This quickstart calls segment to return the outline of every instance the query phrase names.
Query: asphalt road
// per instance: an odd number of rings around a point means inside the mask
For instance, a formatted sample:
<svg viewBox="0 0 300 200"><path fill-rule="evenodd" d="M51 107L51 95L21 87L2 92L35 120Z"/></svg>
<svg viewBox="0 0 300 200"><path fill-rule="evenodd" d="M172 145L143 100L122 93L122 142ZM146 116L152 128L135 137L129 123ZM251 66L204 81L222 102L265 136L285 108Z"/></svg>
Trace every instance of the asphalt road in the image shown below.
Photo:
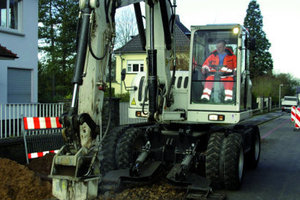
<svg viewBox="0 0 300 200"><path fill-rule="evenodd" d="M242 187L237 191L226 191L227 197L228 200L295 200L300 199L300 131L294 131L294 125L290 120L290 114L287 113L282 116L259 126L262 140L261 145L261 155L259 164L256 170L246 170Z"/></svg>

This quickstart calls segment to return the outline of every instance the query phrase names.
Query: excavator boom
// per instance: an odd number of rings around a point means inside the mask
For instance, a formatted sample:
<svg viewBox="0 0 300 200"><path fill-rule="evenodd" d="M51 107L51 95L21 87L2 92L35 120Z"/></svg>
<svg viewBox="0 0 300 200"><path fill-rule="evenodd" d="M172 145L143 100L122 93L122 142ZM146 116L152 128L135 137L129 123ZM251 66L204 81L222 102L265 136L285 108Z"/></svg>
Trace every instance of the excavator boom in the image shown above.
<svg viewBox="0 0 300 200"><path fill-rule="evenodd" d="M77 53L74 72L73 83L74 87L70 111L60 118L64 128L62 132L66 142L53 159L51 174L53 181L53 195L60 199L92 199L96 197L98 193L98 184L101 178L100 163L98 155L103 139L106 135L107 131L102 131L102 120L104 93L107 87L106 74L106 69L111 63L111 56L114 48L115 32L115 13L117 8L133 4L135 9L138 27L144 47L148 53L149 75L148 73L149 89L154 92L150 95L150 119L154 122L154 115L158 109L157 97L158 85L158 80L160 80L160 88L169 88L170 78L169 65L165 65L166 60L170 62L170 50L172 50L171 23L174 15L170 1L166 0L149 0L145 2L146 18L146 27L144 28L140 5L141 0L80 0L79 26ZM159 78L157 74L161 74Z"/></svg>

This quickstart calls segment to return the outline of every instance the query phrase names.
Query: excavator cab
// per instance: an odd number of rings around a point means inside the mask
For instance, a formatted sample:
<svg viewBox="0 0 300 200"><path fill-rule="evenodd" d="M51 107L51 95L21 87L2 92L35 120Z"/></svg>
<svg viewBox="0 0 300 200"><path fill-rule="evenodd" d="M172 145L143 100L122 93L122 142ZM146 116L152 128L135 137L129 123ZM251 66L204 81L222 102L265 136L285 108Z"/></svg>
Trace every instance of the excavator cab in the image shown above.
<svg viewBox="0 0 300 200"><path fill-rule="evenodd" d="M188 121L208 122L223 123L237 123L251 115L251 91L251 83L249 75L249 53L250 45L248 45L250 39L249 34L243 26L235 24L233 25L218 25L196 26L192 26L192 31L190 61L190 73L191 81L189 95L190 93L188 108ZM224 47L223 56L223 64L217 49L218 45ZM202 112L201 116L197 113Z"/></svg>

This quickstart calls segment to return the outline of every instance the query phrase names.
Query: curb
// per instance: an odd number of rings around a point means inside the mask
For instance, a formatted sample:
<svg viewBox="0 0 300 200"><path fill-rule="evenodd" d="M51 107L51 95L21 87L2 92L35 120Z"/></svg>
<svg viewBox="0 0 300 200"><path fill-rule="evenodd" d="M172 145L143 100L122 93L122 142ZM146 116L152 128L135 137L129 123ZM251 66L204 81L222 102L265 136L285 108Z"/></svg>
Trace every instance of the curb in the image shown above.
<svg viewBox="0 0 300 200"><path fill-rule="evenodd" d="M242 122L242 124L246 123L247 124L251 123L249 124L258 125L256 126L263 124L272 120L278 118L284 114L282 113L280 113L272 115L272 113L276 113L274 112L273 112L271 113L262 114L258 116L254 116L251 118ZM271 116L268 116L269 115Z"/></svg>
<svg viewBox="0 0 300 200"><path fill-rule="evenodd" d="M275 116L270 118L270 119L265 120L260 123L256 124L259 125L260 125L268 122L275 119L280 117L284 115L282 113L280 114Z"/></svg>

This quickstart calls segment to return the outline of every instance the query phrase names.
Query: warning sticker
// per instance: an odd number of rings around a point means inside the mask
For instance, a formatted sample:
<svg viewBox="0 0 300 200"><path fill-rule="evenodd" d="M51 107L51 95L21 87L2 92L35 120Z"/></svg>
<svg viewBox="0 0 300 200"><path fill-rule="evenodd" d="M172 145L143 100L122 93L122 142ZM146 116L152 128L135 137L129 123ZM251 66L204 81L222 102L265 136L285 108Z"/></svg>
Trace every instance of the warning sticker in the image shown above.
<svg viewBox="0 0 300 200"><path fill-rule="evenodd" d="M133 98L131 102L131 105L136 105L135 98Z"/></svg>

